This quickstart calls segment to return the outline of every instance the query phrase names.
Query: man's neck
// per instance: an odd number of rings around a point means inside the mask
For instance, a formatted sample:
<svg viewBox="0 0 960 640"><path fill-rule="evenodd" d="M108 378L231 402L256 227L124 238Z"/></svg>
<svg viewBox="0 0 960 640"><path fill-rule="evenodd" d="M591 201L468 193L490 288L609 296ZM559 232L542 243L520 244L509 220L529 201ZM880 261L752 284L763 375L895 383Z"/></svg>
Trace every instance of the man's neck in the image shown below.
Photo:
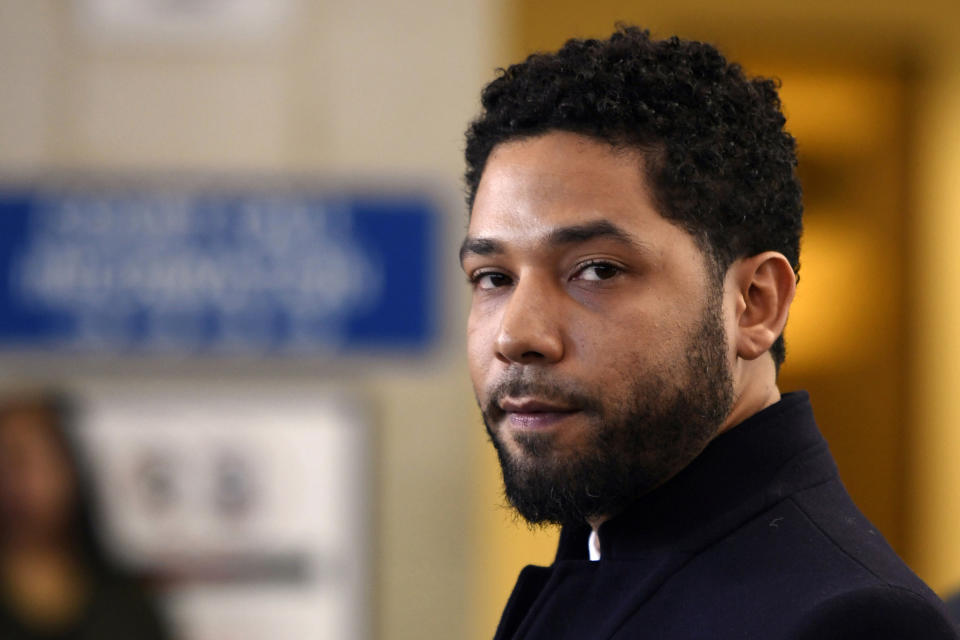
<svg viewBox="0 0 960 640"><path fill-rule="evenodd" d="M766 354L753 360L738 359L732 373L734 381L734 399L732 408L718 430L718 435L740 424L753 415L779 401L782 396L776 383L776 367L771 356Z"/></svg>

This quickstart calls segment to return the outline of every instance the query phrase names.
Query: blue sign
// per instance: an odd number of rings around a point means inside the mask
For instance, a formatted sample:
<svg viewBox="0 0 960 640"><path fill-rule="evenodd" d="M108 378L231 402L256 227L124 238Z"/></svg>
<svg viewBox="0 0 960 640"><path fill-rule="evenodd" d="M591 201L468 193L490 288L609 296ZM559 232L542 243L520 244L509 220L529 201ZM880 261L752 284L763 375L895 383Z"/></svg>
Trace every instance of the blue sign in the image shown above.
<svg viewBox="0 0 960 640"><path fill-rule="evenodd" d="M384 350L423 350L436 334L438 212L427 198L350 195L336 196L283 192L238 193L132 189L110 191L33 189L0 192L0 348L121 352L240 353L300 354Z"/></svg>

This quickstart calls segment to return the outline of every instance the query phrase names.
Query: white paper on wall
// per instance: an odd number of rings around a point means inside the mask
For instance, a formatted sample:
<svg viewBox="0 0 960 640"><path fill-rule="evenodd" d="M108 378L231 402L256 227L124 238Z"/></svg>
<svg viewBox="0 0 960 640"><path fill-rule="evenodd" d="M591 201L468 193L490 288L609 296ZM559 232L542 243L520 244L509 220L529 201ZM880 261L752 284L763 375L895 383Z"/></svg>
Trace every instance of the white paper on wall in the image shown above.
<svg viewBox="0 0 960 640"><path fill-rule="evenodd" d="M366 427L356 404L321 392L185 387L94 394L87 402L80 430L93 461L112 547L127 561L171 585L166 596L173 616L188 640L300 640L312 638L359 638L364 636L367 552L367 474Z"/></svg>
<svg viewBox="0 0 960 640"><path fill-rule="evenodd" d="M199 42L215 40L262 40L274 36L290 23L295 6L294 0L74 0L75 16L81 31L95 39L159 42Z"/></svg>

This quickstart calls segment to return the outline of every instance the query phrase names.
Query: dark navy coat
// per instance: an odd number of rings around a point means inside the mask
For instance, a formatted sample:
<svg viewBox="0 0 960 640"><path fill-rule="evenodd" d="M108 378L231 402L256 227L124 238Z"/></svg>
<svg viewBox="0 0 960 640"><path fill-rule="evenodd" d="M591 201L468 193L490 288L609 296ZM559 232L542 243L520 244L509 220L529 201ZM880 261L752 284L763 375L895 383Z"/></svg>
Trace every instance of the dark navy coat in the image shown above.
<svg viewBox="0 0 960 640"><path fill-rule="evenodd" d="M957 639L939 598L902 562L871 523L858 510L840 482L834 461L815 423L806 392L786 394L782 400L716 438L696 460L666 484L647 495L626 512L604 523L599 530L602 558L594 563L587 558L588 526L563 529L556 558L552 567L525 567L501 618L495 639L554 640L564 639L747 640Z"/></svg>

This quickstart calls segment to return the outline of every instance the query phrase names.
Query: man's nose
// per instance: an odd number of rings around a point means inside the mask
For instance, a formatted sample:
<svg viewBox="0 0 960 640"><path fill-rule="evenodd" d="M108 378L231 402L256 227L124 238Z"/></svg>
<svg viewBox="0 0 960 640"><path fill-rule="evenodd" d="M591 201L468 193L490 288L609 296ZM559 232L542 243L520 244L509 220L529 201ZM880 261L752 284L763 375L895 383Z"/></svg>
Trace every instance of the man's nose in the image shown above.
<svg viewBox="0 0 960 640"><path fill-rule="evenodd" d="M557 362L564 357L564 339L561 328L560 304L556 297L550 294L549 285L529 279L517 284L510 296L503 313L496 342L497 357L506 363L531 364L547 364Z"/></svg>

